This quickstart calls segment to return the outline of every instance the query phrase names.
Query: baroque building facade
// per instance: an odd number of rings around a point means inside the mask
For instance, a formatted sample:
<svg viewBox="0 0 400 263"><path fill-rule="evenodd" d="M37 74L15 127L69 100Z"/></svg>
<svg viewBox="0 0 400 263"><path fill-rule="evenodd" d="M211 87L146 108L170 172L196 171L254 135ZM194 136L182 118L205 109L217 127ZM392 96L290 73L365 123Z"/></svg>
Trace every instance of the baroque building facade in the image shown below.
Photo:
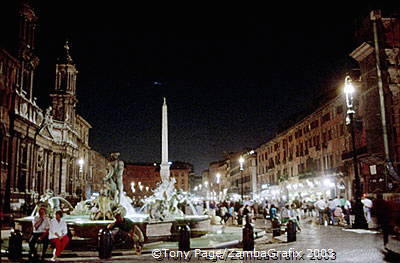
<svg viewBox="0 0 400 263"><path fill-rule="evenodd" d="M35 53L35 38L37 17L32 7L23 1L18 14L20 24L16 50L7 50L0 47L0 91L1 103L0 107L1 119L0 139L1 145L1 200L5 211L10 210L10 203L14 203L20 200L29 200L37 197L49 189L57 195L61 195L70 198L84 198L86 193L90 193L93 177L91 166L91 150L89 146L89 133L91 126L83 117L76 113L76 80L78 72L70 54L68 42L64 47L64 54L56 65L56 81L51 97L52 106L43 111L37 104L37 100L33 95L33 85L39 60Z"/></svg>

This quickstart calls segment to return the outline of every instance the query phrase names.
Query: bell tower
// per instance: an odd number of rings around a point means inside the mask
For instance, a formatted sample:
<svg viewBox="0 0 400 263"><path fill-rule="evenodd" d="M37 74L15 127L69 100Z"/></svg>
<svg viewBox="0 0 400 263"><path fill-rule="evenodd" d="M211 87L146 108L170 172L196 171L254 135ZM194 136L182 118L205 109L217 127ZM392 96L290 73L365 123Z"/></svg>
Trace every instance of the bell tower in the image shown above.
<svg viewBox="0 0 400 263"><path fill-rule="evenodd" d="M19 75L18 84L19 86L18 91L25 97L31 101L33 100L33 84L34 72L39 63L38 57L34 54L35 44L35 34L37 21L38 19L34 11L27 1L21 1L20 4L18 14L19 26L18 35L17 52L17 56L21 62L21 71Z"/></svg>
<svg viewBox="0 0 400 263"><path fill-rule="evenodd" d="M53 113L54 119L67 123L72 127L74 127L76 115L75 109L77 101L76 94L76 80L78 72L72 58L70 54L70 48L67 40L64 46L64 52L63 56L59 59L56 65L56 70L55 87L54 92L50 95L52 102Z"/></svg>

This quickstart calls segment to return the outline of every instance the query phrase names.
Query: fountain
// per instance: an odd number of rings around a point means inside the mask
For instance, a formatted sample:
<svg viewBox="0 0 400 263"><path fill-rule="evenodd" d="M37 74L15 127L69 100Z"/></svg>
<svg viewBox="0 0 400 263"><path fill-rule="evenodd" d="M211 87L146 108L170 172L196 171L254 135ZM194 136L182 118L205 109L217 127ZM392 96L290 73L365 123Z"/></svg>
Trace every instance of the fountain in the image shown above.
<svg viewBox="0 0 400 263"><path fill-rule="evenodd" d="M97 238L100 229L104 228L113 221L115 213L120 213L131 220L142 232L147 249L156 248L176 248L178 242L167 242L171 241L177 241L179 237L179 227L183 225L189 226L192 239L191 243L193 248L216 248L237 246L242 238L241 229L231 228L228 232L224 226L219 230L210 226L210 219L208 215L199 215L191 202L192 195L175 188L175 179L170 177L168 157L167 105L165 98L162 108L162 159L160 170L161 181L153 192L153 195L144 200L144 204L138 212L131 206L132 201L123 191L123 183L124 162L118 159L119 153L111 154L106 175L103 179L103 187L99 194L87 200L79 202L74 208L68 201L61 197L56 197L50 190L43 195L32 214L27 217L16 219L16 227L21 229L26 240L32 231L32 220L40 207L46 207L48 215L52 216L56 210L64 211L64 219L67 223L72 240L69 247L74 250L82 249L87 250L97 248ZM266 232L256 228L255 236L260 237ZM166 242L157 242L153 241L168 241Z"/></svg>
<svg viewBox="0 0 400 263"><path fill-rule="evenodd" d="M133 221L140 229L143 233L146 242L175 239L179 225L185 224L189 225L193 237L204 235L209 231L209 216L199 215L190 200L190 194L180 191L175 188L175 179L170 177L168 155L167 107L165 97L162 109L162 159L160 173L162 181L154 191L154 194L145 200L144 204L139 213L137 213L131 204L132 200L123 192L123 182L124 162L118 159L120 153L112 153L108 164L106 176L103 179L103 188L98 196L79 202L74 209L67 200L61 197L55 197L50 190L43 196L31 215L27 217L16 219L16 223L21 225L22 230L25 235L30 235L32 228L32 219L37 214L39 207L46 207L48 214L52 216L56 210L61 210L65 212L64 218L68 225L70 232L74 237L87 240L89 239L96 240L98 231L114 221L114 215L119 213ZM189 206L192 215L186 215L179 207L183 205Z"/></svg>

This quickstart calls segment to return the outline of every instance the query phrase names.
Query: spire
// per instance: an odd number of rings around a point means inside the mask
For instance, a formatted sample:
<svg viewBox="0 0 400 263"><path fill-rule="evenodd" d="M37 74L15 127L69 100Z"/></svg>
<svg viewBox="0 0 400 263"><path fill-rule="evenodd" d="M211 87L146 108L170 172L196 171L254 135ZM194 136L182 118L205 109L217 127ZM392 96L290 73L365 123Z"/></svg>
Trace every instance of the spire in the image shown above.
<svg viewBox="0 0 400 263"><path fill-rule="evenodd" d="M71 64L71 65L73 64L73 60L70 54L70 51L69 42L67 39L64 45L64 53L63 57L59 60L60 63L67 64Z"/></svg>
<svg viewBox="0 0 400 263"><path fill-rule="evenodd" d="M166 99L164 96L163 100L162 113L162 158L161 165L160 174L162 181L166 181L169 180L170 174L168 158L168 131L167 108Z"/></svg>
<svg viewBox="0 0 400 263"><path fill-rule="evenodd" d="M64 47L64 52L63 56L58 59L58 63L56 65L56 72L54 93L50 94L52 101L53 113L56 120L67 122L73 127L75 123L75 106L77 102L76 95L76 81L78 72L70 54L70 48L69 43L70 42L66 41Z"/></svg>

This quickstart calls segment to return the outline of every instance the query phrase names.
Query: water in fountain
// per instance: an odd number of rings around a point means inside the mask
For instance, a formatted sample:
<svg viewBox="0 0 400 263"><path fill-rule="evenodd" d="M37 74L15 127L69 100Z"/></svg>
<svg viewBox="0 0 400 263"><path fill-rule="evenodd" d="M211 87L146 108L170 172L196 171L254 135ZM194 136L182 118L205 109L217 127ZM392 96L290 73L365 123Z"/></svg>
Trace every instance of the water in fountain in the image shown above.
<svg viewBox="0 0 400 263"><path fill-rule="evenodd" d="M198 215L197 211L192 204L190 195L179 190L175 189L175 178L170 179L162 181L154 191L153 195L144 200L144 204L140 210L141 213L148 212L150 220L155 221L164 221L173 220L179 217L185 217L184 213L179 207L180 204L188 205L191 210L192 215Z"/></svg>

